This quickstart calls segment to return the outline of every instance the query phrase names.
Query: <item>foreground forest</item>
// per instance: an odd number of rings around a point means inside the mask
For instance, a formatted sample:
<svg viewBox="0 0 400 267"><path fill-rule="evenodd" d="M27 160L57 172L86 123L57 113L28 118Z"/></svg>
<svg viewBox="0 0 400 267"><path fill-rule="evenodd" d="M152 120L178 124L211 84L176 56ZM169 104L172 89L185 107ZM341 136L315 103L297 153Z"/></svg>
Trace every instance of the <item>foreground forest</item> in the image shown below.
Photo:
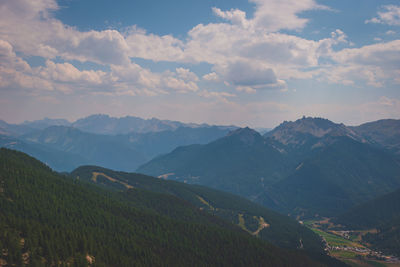
<svg viewBox="0 0 400 267"><path fill-rule="evenodd" d="M300 251L291 251L278 248L250 235L234 225L200 210L187 202L171 197L169 203L163 201L162 205L171 205L176 212L174 216L158 211L145 203L134 206L121 195L100 189L56 173L42 163L22 153L5 149L0 149L0 203L2 208L0 212L0 246L3 252L1 259L1 265L33 266L160 266L323 266ZM142 197L147 201L154 193L146 194L143 190ZM140 196L133 201L140 202Z"/></svg>

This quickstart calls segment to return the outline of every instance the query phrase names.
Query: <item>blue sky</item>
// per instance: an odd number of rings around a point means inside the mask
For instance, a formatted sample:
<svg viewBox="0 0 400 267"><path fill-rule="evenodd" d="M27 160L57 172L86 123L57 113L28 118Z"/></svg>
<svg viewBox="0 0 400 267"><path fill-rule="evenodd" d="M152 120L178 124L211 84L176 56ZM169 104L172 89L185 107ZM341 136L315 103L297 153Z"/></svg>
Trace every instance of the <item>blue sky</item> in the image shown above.
<svg viewBox="0 0 400 267"><path fill-rule="evenodd" d="M74 0L4 0L0 4L0 118L9 122L39 119L45 117L75 119L96 113L105 113L118 117L128 115L213 124L233 124L254 127L273 127L285 120L294 120L304 115L323 117L350 125L386 118L400 118L400 2L391 0L340 0L334 1L318 0L272 0L162 1L158 0L138 1Z"/></svg>

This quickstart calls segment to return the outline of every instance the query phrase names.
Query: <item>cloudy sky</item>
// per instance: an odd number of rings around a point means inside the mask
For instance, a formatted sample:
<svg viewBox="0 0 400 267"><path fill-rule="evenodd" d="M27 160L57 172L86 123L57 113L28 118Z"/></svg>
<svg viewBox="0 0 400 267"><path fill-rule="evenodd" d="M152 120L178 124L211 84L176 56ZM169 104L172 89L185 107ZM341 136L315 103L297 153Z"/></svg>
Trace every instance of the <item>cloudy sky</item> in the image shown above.
<svg viewBox="0 0 400 267"><path fill-rule="evenodd" d="M351 125L384 118L400 118L400 2L396 0L196 0L123 0L119 1L95 0L1 0L0 5L0 119L14 123L46 117L74 119L101 112L117 117L130 115L148 118L153 117L191 122L204 122L216 124L232 124L255 127L272 127L284 120L295 120L303 115L323 117Z"/></svg>

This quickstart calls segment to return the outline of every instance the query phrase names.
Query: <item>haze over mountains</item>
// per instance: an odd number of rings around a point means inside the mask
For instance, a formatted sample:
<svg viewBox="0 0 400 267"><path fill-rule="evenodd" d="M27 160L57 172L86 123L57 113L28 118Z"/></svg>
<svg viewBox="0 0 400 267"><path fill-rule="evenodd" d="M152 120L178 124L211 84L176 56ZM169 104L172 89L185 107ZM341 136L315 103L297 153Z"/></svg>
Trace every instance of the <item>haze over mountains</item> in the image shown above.
<svg viewBox="0 0 400 267"><path fill-rule="evenodd" d="M169 152L178 146L196 143L207 143L225 135L231 130L237 128L233 126L212 126L205 124L200 125L154 119L146 120L135 117L113 118L106 115L94 115L70 123L65 120L55 119L47 119L14 125L3 122L0 125L0 145L6 147L17 149L25 152L40 159L59 171L70 171L81 165L94 164L118 170L133 171L140 165L160 154Z"/></svg>
<svg viewBox="0 0 400 267"><path fill-rule="evenodd" d="M29 153L59 171L70 171L81 165L98 165L115 170L135 171L137 167L139 172L184 182L204 185L243 196L264 205L294 216L333 216L353 206L400 187L400 166L399 162L400 146L400 120L383 120L350 127L332 122L326 119L304 117L293 122L284 122L274 129L262 135L258 132L249 128L239 128L232 126L211 126L204 124L186 124L174 121L164 121L156 119L145 120L135 117L113 118L106 115L93 115L71 123L61 119L47 119L15 125L1 123L0 145Z"/></svg>

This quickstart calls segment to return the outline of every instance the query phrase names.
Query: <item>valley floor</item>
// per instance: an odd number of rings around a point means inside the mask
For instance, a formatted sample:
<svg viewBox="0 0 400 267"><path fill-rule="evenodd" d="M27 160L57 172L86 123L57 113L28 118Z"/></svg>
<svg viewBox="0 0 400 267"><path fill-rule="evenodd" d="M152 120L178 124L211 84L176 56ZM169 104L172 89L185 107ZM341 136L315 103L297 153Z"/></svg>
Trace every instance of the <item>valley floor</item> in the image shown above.
<svg viewBox="0 0 400 267"><path fill-rule="evenodd" d="M350 231L341 231L339 226L335 225L326 218L322 220L312 220L301 222L302 223L321 236L325 244L325 249L329 254L329 255L349 264L350 266L381 267L400 267L400 259L391 255L385 255L379 251L375 251L369 247L369 245L362 241L362 236L369 232L372 233L376 232L376 229L357 231L358 230Z"/></svg>

